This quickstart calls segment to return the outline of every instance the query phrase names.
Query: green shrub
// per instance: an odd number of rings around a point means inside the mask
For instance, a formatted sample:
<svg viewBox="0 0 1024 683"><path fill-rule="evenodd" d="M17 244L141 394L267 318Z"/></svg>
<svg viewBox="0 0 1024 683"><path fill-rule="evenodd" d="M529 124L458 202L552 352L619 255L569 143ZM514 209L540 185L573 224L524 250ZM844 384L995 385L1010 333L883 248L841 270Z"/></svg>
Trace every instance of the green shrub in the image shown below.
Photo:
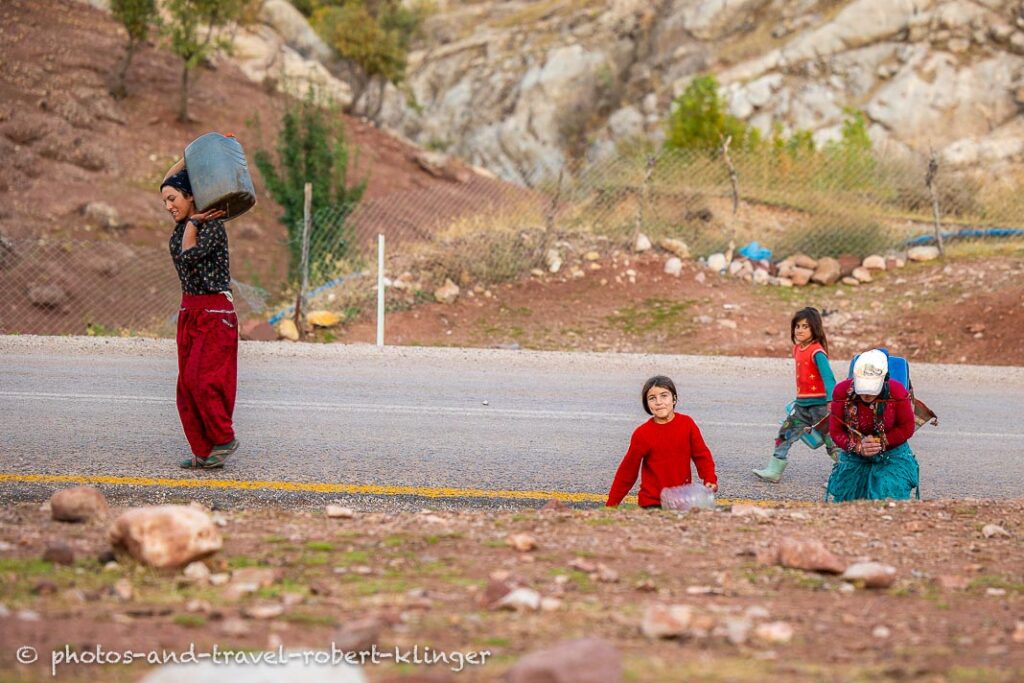
<svg viewBox="0 0 1024 683"><path fill-rule="evenodd" d="M695 149L713 151L721 147L723 137L732 137L731 149L755 149L761 145L761 132L726 112L725 102L718 92L719 85L714 76L706 75L693 80L684 92L673 102L673 108L668 120L668 134L665 146L670 149Z"/></svg>
<svg viewBox="0 0 1024 683"><path fill-rule="evenodd" d="M305 182L312 183L312 209L314 215L322 215L325 210L333 213L333 220L312 220L310 239L311 245L320 245L322 251L311 255L311 261L329 254L335 259L345 259L352 245L351 231L346 219L361 199L366 187L365 179L349 187L348 181L350 155L345 136L343 120L336 112L329 112L317 106L312 90L304 101L285 110L277 146L278 162L276 166L269 152L260 148L254 155L254 161L271 195L285 210L280 219L287 229L291 254L290 274L297 276L301 261Z"/></svg>

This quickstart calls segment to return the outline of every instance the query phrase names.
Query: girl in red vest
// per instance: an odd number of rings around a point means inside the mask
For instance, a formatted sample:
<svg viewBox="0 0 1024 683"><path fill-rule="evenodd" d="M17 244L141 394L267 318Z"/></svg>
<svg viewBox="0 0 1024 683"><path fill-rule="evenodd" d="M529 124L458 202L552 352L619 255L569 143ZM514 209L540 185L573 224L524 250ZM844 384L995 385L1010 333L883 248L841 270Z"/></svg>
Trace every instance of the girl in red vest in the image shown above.
<svg viewBox="0 0 1024 683"><path fill-rule="evenodd" d="M678 396L674 382L666 376L656 376L647 380L641 392L641 400L644 410L653 417L634 430L629 448L616 473L606 503L607 507L617 507L633 486L639 473L641 481L637 504L643 508L661 508L661 489L692 483L691 462L693 462L704 485L713 491L717 491L717 479L712 455L693 419L675 411Z"/></svg>
<svg viewBox="0 0 1024 683"><path fill-rule="evenodd" d="M754 474L762 480L774 483L779 482L788 462L788 453L791 447L805 432L806 428L822 424L828 413L828 398L832 396L836 381L828 360L828 346L821 315L817 309L809 307L796 312L791 321L791 336L795 364L797 393L792 412L783 421L775 441L775 449L767 468L753 470ZM834 463L838 457L838 450L828 433L827 425L817 429L823 440Z"/></svg>

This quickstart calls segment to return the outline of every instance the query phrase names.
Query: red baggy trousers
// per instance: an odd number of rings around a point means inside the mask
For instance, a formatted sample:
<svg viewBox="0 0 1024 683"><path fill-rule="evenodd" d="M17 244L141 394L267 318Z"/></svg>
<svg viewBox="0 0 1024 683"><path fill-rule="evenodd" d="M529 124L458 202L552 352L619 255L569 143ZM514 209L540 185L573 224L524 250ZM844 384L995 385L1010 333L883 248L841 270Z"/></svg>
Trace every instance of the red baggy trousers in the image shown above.
<svg viewBox="0 0 1024 683"><path fill-rule="evenodd" d="M177 325L178 373L176 400L181 423L193 454L198 457L207 457L214 446L229 443L234 439L232 418L236 396L238 333L238 322L231 300L224 294L195 295L183 294Z"/></svg>

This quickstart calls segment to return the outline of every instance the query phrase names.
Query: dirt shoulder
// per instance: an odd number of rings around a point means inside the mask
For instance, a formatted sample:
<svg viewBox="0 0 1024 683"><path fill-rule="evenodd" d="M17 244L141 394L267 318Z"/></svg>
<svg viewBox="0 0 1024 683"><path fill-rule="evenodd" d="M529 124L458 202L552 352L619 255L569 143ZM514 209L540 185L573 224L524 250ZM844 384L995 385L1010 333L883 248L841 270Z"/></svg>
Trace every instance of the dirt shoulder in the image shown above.
<svg viewBox="0 0 1024 683"><path fill-rule="evenodd" d="M790 354L789 321L795 311L811 305L824 311L832 358L848 358L868 348L884 346L915 361L1024 366L1024 254L956 258L947 263L912 263L898 270L876 273L874 282L856 287L846 285L787 288L756 285L705 270L695 262L686 262L680 277L664 274L665 254L638 255L612 250L596 261L565 264L564 272L576 265L581 276L574 277L566 273L535 275L497 286L467 286L454 304L429 303L410 307L396 291L386 323L386 342L399 345L492 346L546 350L603 351L782 357ZM374 311L368 310L340 332L330 331L340 341L373 342L376 333Z"/></svg>
<svg viewBox="0 0 1024 683"><path fill-rule="evenodd" d="M498 681L526 654L570 638L603 638L621 657L627 681L811 681L832 680L1009 681L1024 678L1024 502L942 501L924 503L870 502L830 506L786 504L757 512L738 508L685 514L628 510L359 512L349 519L329 519L322 509L243 509L213 512L225 538L224 548L204 561L210 572L231 577L244 568L269 568L271 578L251 593L189 581L181 571L148 569L124 557L106 565L105 523L71 525L52 521L38 504L20 504L0 511L1 640L0 667L4 680L50 680L48 661L52 650L186 650L193 642L199 650L329 649L332 641L350 648L428 648L448 652L490 651L486 664L453 675L447 667L385 664L365 668L369 681ZM837 576L761 563L757 556L782 538L817 538L845 564L873 560L896 568L894 584L874 590L840 580ZM652 606L687 605L691 619L679 638L649 637L642 632ZM61 680L136 681L146 666L63 666ZM492 605L515 586L537 592L542 608L501 609ZM48 545L64 540L76 557L71 567L40 560ZM41 662L30 666L14 664L15 646L30 645L42 653ZM534 549L517 551L508 541L521 533L520 542Z"/></svg>

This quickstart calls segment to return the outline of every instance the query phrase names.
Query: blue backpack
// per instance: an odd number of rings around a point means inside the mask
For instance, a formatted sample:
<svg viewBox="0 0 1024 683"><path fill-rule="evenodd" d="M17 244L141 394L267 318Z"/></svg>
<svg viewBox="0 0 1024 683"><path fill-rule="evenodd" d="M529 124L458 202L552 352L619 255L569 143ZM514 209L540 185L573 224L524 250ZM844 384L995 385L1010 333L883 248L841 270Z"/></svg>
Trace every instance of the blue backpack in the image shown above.
<svg viewBox="0 0 1024 683"><path fill-rule="evenodd" d="M908 360L902 357L891 355L886 348L878 348L888 357L888 371L884 380L895 380L899 382L907 389L914 407L915 419L915 431L928 422L937 426L938 422L937 415L922 401L916 398L911 380ZM851 360L847 377L852 379L854 366L860 354L856 354Z"/></svg>

